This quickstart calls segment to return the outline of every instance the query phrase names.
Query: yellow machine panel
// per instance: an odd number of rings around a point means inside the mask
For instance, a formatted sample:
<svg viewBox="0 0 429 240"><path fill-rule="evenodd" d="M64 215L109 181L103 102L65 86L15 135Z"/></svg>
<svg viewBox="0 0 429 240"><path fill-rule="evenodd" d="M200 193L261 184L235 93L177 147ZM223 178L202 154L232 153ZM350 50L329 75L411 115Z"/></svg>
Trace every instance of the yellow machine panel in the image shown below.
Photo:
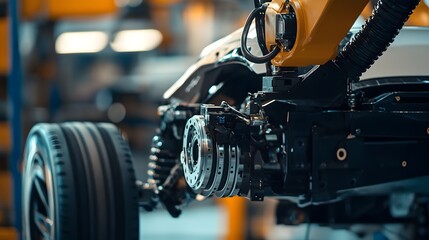
<svg viewBox="0 0 429 240"><path fill-rule="evenodd" d="M288 2L295 12L297 20L297 34L294 47L290 51L283 49L272 61L273 65L278 66L304 66L322 64L336 56L338 45L364 8L368 1L364 0L345 1L343 0L320 0L316 1L310 0L293 0ZM268 7L266 14L266 26L271 26L266 28L267 44L268 48L276 44L274 37L275 35L275 18L277 13L285 13L288 11L286 2L282 0L273 0Z"/></svg>
<svg viewBox="0 0 429 240"><path fill-rule="evenodd" d="M6 18L2 18L1 20L0 18L0 75L3 75L7 74L8 70L8 47L7 49L8 41L8 22Z"/></svg>
<svg viewBox="0 0 429 240"><path fill-rule="evenodd" d="M8 222L10 217L6 210L8 209L12 209L12 198L11 194L12 190L12 179L11 175L7 172L3 171L0 171L0 185L2 193L0 196L0 235L1 237L4 232L4 227L3 229L4 224ZM0 238L1 239L6 239L4 238Z"/></svg>
<svg viewBox="0 0 429 240"><path fill-rule="evenodd" d="M9 152L11 147L10 144L10 131L9 124L6 122L0 122L0 151Z"/></svg>
<svg viewBox="0 0 429 240"><path fill-rule="evenodd" d="M50 19L55 19L67 17L81 17L115 13L117 9L114 0L22 0L22 15L27 19L32 19L38 17L46 17Z"/></svg>
<svg viewBox="0 0 429 240"><path fill-rule="evenodd" d="M427 6L425 1L421 1L412 14L406 24L412 26L429 26L429 7Z"/></svg>
<svg viewBox="0 0 429 240"><path fill-rule="evenodd" d="M46 12L46 1L42 0L22 0L21 3L21 10L22 16L26 19L32 19L40 15L43 8L44 12Z"/></svg>

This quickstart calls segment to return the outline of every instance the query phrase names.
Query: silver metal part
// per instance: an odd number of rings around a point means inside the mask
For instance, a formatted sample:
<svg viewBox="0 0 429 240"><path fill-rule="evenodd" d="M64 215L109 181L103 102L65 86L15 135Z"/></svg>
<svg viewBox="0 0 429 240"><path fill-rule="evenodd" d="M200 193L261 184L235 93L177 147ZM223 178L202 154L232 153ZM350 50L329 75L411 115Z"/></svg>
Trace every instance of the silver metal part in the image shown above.
<svg viewBox="0 0 429 240"><path fill-rule="evenodd" d="M227 171L228 171L227 174L225 183L222 189L218 189L220 190L216 193L216 196L220 197L233 196L237 195L240 189L236 186L241 186L242 178L242 177L239 173L243 170L243 166L241 165L239 160L240 158L238 149L240 149L236 146L230 146L229 149L229 163Z"/></svg>
<svg viewBox="0 0 429 240"><path fill-rule="evenodd" d="M195 115L186 123L183 141L183 150L181 154L181 162L183 166L185 178L188 184L196 193L206 197L214 195L218 197L226 197L238 195L243 178L242 177L243 166L240 162L240 151L239 146L227 144L217 144L211 135L206 125L204 116L200 115Z"/></svg>
<svg viewBox="0 0 429 240"><path fill-rule="evenodd" d="M183 142L183 150L181 154L181 162L183 166L185 178L189 186L197 193L201 193L208 186L213 165L213 148L211 139L205 125L204 117L200 115L196 115L189 119L185 127Z"/></svg>
<svg viewBox="0 0 429 240"><path fill-rule="evenodd" d="M393 217L404 217L408 216L410 212L415 199L415 194L413 193L406 193L399 192L395 193L390 194L390 212Z"/></svg>
<svg viewBox="0 0 429 240"><path fill-rule="evenodd" d="M214 176L213 184L210 186L204 191L203 190L203 195L208 196L210 196L214 194L220 187L221 182L223 177L223 172L225 165L225 158L226 158L225 154L225 150L223 145L221 146L217 145L216 147L217 157L215 161L215 166L212 170L210 174Z"/></svg>

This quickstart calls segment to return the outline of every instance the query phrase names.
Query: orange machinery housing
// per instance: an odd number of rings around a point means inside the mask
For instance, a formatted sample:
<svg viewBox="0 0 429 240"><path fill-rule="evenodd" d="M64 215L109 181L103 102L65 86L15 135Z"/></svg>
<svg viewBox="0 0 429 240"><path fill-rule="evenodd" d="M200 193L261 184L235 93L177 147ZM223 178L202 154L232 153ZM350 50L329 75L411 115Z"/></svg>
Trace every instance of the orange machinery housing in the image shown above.
<svg viewBox="0 0 429 240"><path fill-rule="evenodd" d="M271 61L274 66L303 66L324 64L327 61L336 57L338 45L361 13L368 16L370 11L364 6L368 4L368 0L357 0L353 1L335 0L320 0L316 1L308 0L292 0L288 1L280 0L273 0L269 5L266 14L266 44L268 49L277 44L275 40L275 26L276 22L275 17L277 13L287 13L290 5L294 9L297 20L297 32L295 44L291 49L281 49L281 52ZM422 0L408 21L406 25L421 26L429 26L429 9L425 2Z"/></svg>
<svg viewBox="0 0 429 240"><path fill-rule="evenodd" d="M38 17L53 19L58 19L70 17L84 17L98 15L115 13L117 10L114 0L21 0L22 4L22 16L27 19L40 18Z"/></svg>

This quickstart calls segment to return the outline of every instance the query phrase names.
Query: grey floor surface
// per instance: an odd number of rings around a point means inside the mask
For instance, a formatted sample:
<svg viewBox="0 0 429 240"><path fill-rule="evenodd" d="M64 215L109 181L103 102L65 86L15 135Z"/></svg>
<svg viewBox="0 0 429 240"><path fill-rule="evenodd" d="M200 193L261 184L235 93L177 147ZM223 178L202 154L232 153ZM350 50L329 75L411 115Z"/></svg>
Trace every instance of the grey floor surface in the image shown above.
<svg viewBox="0 0 429 240"><path fill-rule="evenodd" d="M227 220L227 212L223 209L214 204L196 203L184 211L182 215L176 219L172 218L166 211L161 209L153 212L141 212L140 217L140 240L222 240L227 230L226 222ZM322 227L315 225L311 225L309 230L307 223L297 227L277 226L273 226L270 234L266 240L372 240L383 239L375 236L375 232L382 232L389 240L412 239L410 238L403 238L404 231L400 225L370 226L372 225L355 225L351 227L351 231L343 229L334 229L327 227ZM353 232L362 231L369 232L366 236L360 238ZM306 238L308 229L309 231L308 238Z"/></svg>
<svg viewBox="0 0 429 240"><path fill-rule="evenodd" d="M224 209L213 203L213 200L209 199L202 202L193 202L190 206L185 209L180 217L176 219L172 218L163 208L152 212L141 211L140 215L140 240L223 240L223 237L227 231L227 225L228 213ZM381 232L388 237L388 240L410 240L413 238L404 237L404 231L401 226L396 225L378 226L370 226L360 225L352 226L351 231L340 229L333 230L332 228L311 225L308 239L306 239L306 234L309 226L305 224L297 227L277 226L272 226L269 236L267 236L267 240L371 240L384 239L375 237L374 232ZM143 161L135 161L136 170L139 179L146 179L147 164ZM358 238L354 232L359 231L359 228L370 233L362 238ZM144 156L138 156L137 159L144 159Z"/></svg>
<svg viewBox="0 0 429 240"><path fill-rule="evenodd" d="M203 206L196 206L186 209L179 218L175 219L170 216L167 211L162 209L151 212L141 212L140 217L140 239L145 240L221 240L226 230L226 214L223 209L220 208L215 205L205 205Z"/></svg>

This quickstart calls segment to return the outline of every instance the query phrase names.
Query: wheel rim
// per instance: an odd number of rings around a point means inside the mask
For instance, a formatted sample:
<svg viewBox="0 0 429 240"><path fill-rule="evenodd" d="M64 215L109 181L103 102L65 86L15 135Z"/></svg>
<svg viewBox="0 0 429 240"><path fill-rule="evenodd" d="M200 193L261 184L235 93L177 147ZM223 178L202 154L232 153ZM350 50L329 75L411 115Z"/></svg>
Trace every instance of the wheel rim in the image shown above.
<svg viewBox="0 0 429 240"><path fill-rule="evenodd" d="M36 153L33 160L30 170L30 177L29 181L30 185L29 191L27 196L29 196L28 202L28 212L29 234L32 239L54 240L54 207L53 198L52 173L50 168L45 163L40 155Z"/></svg>

